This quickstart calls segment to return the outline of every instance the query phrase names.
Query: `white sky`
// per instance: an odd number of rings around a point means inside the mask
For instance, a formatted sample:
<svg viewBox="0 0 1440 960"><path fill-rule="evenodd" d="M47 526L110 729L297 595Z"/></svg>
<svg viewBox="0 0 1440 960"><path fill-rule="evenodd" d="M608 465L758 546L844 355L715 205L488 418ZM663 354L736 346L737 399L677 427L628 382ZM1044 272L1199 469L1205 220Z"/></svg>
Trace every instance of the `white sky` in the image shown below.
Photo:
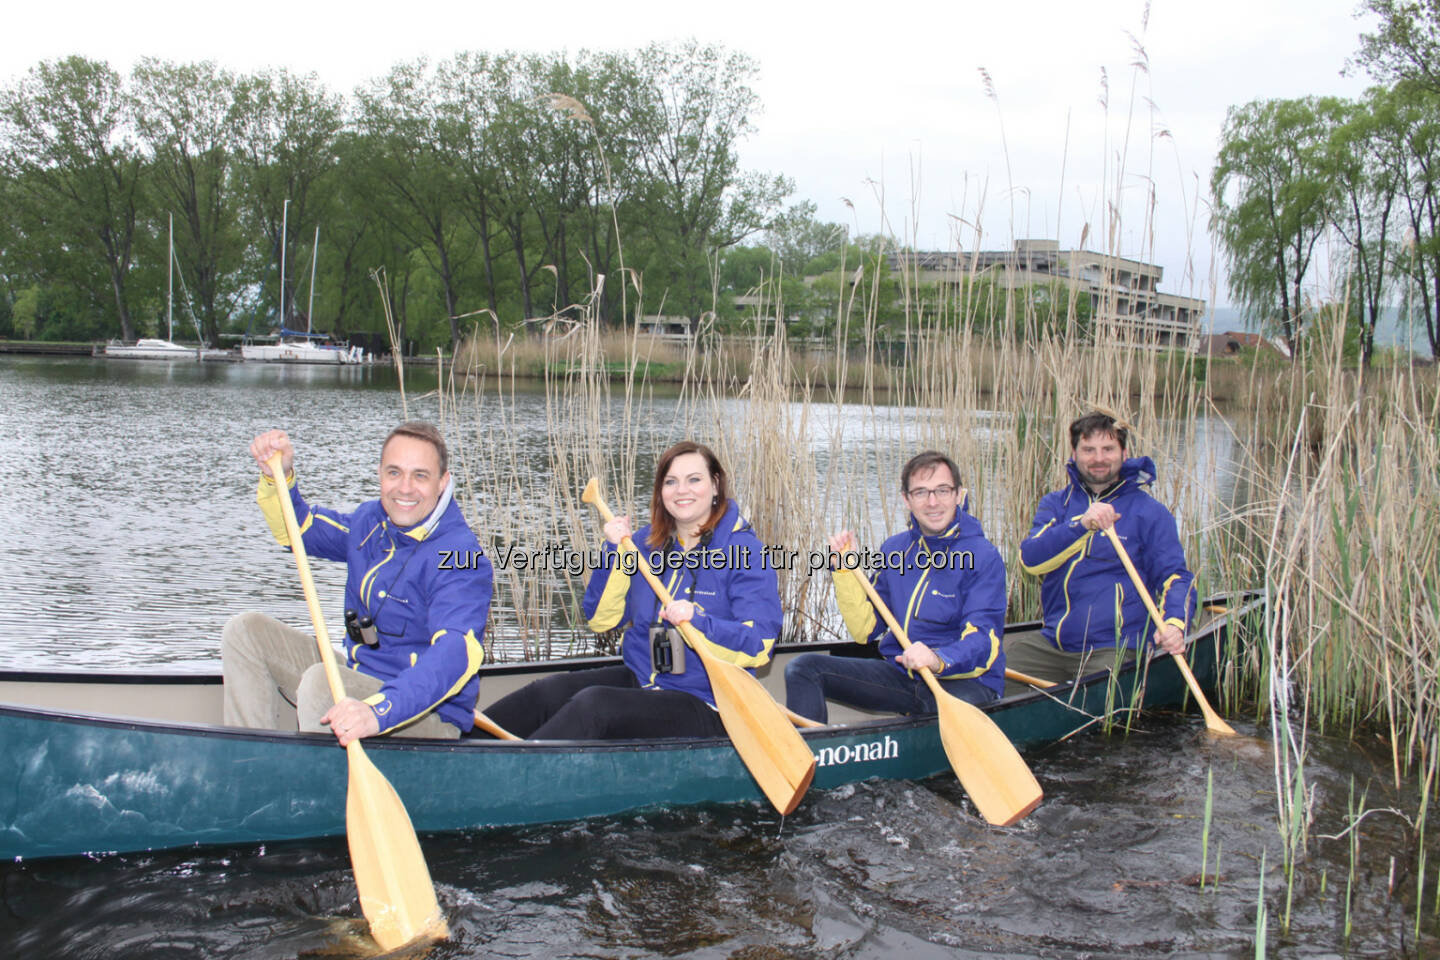
<svg viewBox="0 0 1440 960"><path fill-rule="evenodd" d="M694 38L749 53L759 61L757 130L742 147L745 167L791 175L798 199L814 200L822 217L865 233L883 231L932 250L962 246L993 249L1022 236L1048 237L1073 246L1088 223L1090 248L1105 248L1104 198L1114 198L1117 171L1124 169L1118 253L1159 262L1167 269L1161 289L1226 301L1212 276L1206 186L1226 108L1252 99L1320 94L1359 95L1368 81L1339 74L1366 22L1354 19L1357 0L1154 0L1145 29L1143 0L1017 0L979 3L800 4L738 0L709 4L639 0L528 3L503 1L333 4L250 2L51 3L12 4L0 36L0 82L9 83L40 60L79 52L125 71L141 56L214 61L241 72L274 65L316 74L340 92L419 54L439 60L461 49L540 51L637 48L649 42ZM1149 228L1143 198L1152 181L1158 198ZM1149 74L1134 71L1136 39L1148 56ZM1109 118L1100 105L1102 67L1108 72ZM998 100L985 96L980 67L992 77ZM985 231L979 245L969 225L979 221Z"/></svg>

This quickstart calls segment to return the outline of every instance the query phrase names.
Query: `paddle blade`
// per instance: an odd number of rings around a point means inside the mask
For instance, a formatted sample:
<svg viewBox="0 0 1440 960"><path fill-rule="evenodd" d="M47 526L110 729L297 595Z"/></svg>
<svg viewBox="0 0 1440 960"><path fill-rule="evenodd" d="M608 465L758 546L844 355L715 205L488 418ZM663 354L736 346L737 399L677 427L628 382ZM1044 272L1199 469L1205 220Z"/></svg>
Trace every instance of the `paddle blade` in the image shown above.
<svg viewBox="0 0 1440 960"><path fill-rule="evenodd" d="M582 492L581 497L582 502L589 504L593 504L600 505L599 494L598 479L595 477L590 477ZM608 513L608 508L605 509L604 513Z"/></svg>
<svg viewBox="0 0 1440 960"><path fill-rule="evenodd" d="M765 795L783 816L793 812L809 787L816 767L816 758L778 705L755 677L738 666L701 654L722 722L736 750Z"/></svg>
<svg viewBox="0 0 1440 960"><path fill-rule="evenodd" d="M957 698L946 696L937 698L938 718L942 742L953 769L983 818L991 824L1008 826L1025 817L1041 802L1043 791L1014 746L989 716L975 706Z"/></svg>
<svg viewBox="0 0 1440 960"><path fill-rule="evenodd" d="M1172 654L1175 663L1185 680L1203 714L1208 731L1219 736L1239 736L1236 731L1218 715L1206 698L1184 656L1177 654Z"/></svg>
<svg viewBox="0 0 1440 960"><path fill-rule="evenodd" d="M405 809L390 783L374 766L356 740L347 749L350 766L347 823L350 852L361 908L376 942L387 952L418 940L442 940L449 934L413 827Z"/></svg>

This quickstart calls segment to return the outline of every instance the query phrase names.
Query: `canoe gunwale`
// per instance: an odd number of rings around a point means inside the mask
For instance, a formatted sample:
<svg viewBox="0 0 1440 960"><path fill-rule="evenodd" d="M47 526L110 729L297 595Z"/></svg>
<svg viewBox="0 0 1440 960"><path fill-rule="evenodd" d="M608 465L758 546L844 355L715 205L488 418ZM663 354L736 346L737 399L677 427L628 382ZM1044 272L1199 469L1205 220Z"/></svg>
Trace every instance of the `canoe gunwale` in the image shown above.
<svg viewBox="0 0 1440 960"><path fill-rule="evenodd" d="M182 701L198 685L219 685L219 677L200 674L108 674L0 671L0 681L60 684L46 695L66 709L0 701L0 771L10 773L12 788L0 797L0 857L29 859L308 840L344 834L345 755L331 734L233 728L208 723L99 714L74 707L103 700L100 683L155 685L110 702L109 706L162 699L168 682ZM657 809L764 801L758 787L726 739L654 739L611 741L504 741L473 737L458 740L373 739L366 749L400 791L417 830L426 835L570 821ZM814 787L823 790L870 779L920 780L948 769L934 717L882 716L801 731L818 758ZM1070 682L993 701L983 709L1018 746L1054 744L1091 725L1110 700L1109 671L1104 669ZM1117 707L1181 704L1187 693L1170 657L1146 665L1142 657L1123 668ZM1259 604L1242 604L1191 633L1198 674L1212 678L1229 625ZM784 645L782 652L856 650L848 641ZM533 674L542 664L507 664L483 668L488 673ZM558 669L582 669L615 659L564 660ZM203 715L214 716L214 691L201 691Z"/></svg>

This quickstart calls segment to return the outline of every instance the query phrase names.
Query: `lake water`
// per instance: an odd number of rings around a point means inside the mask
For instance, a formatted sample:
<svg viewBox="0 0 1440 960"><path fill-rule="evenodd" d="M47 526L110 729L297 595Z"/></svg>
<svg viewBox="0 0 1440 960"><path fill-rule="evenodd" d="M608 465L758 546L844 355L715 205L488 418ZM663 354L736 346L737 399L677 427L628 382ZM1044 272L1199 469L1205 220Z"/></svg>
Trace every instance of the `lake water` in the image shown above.
<svg viewBox="0 0 1440 960"><path fill-rule="evenodd" d="M1146 716L1128 736L1088 735L1026 755L1047 794L1044 804L1016 829L987 828L950 775L916 783L869 783L811 795L788 820L759 805L651 813L565 825L421 839L454 937L431 957L846 957L1253 957L1263 928L1271 957L1422 957L1437 951L1435 850L1411 831L1415 788L1391 784L1383 745L1313 738L1308 764L1312 842L1295 875L1289 933L1281 935L1287 892L1274 809L1275 780L1267 727L1233 715L1241 741L1211 739L1198 717ZM378 440L401 413L389 370L0 358L0 450L4 455L0 634L2 667L215 670L219 627L236 610L259 607L300 625L307 619L288 557L275 548L253 502L255 471L244 447L257 431L280 424L296 437L302 482L338 506L372 497ZM344 842L321 842L0 865L0 957L346 957L366 954ZM546 415L539 402L518 404L513 423L543 449ZM344 571L324 563L315 568L329 609L338 605ZM410 415L436 416L437 399L411 380ZM1352 798L1363 794L1373 813L1350 833ZM1414 872L1417 847L1431 848L1422 890ZM1212 776L1214 801L1206 821L1206 783Z"/></svg>

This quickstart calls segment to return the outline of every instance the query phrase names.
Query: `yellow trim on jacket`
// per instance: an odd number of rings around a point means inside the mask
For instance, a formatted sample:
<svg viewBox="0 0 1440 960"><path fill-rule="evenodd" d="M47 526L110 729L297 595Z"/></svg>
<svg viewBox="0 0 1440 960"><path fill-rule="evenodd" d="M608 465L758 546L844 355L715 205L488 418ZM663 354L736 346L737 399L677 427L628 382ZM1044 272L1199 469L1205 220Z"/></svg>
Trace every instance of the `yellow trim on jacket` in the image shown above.
<svg viewBox="0 0 1440 960"><path fill-rule="evenodd" d="M716 659L744 668L759 668L769 662L776 638L762 638L763 649L761 652L751 655L713 643L698 628L694 628L694 632L708 653ZM747 627L754 627L754 621L740 621Z"/></svg>
<svg viewBox="0 0 1440 960"><path fill-rule="evenodd" d="M1042 576L1060 567L1065 561L1079 552L1085 550L1090 539L1094 535L1094 531L1088 531L1070 546L1055 556L1033 566L1024 564L1022 559L1022 568L1028 573L1038 576ZM1051 520L1033 535L1032 539L1044 533L1055 521Z"/></svg>
<svg viewBox="0 0 1440 960"><path fill-rule="evenodd" d="M598 633L606 632L619 625L624 615L627 597L631 582L631 576L620 568L621 558L616 557L615 565L609 572L609 577L594 615L586 622L589 629ZM637 562L644 562L643 558L636 557Z"/></svg>
<svg viewBox="0 0 1440 960"><path fill-rule="evenodd" d="M464 636L467 659L466 669L451 688L441 695L439 699L413 716L390 727L386 732L390 733L403 728L431 714L439 706L459 693L479 669L483 662L483 648L473 631L469 629ZM373 708L388 700L382 691L364 699L365 703ZM440 630L431 639L432 647L436 639L445 634L446 630ZM415 660L412 654L412 667Z"/></svg>
<svg viewBox="0 0 1440 960"><path fill-rule="evenodd" d="M848 632L854 641L862 644L866 643L877 622L877 613L863 588L856 580L854 574L848 571L832 570L831 573L836 593L837 603Z"/></svg>

